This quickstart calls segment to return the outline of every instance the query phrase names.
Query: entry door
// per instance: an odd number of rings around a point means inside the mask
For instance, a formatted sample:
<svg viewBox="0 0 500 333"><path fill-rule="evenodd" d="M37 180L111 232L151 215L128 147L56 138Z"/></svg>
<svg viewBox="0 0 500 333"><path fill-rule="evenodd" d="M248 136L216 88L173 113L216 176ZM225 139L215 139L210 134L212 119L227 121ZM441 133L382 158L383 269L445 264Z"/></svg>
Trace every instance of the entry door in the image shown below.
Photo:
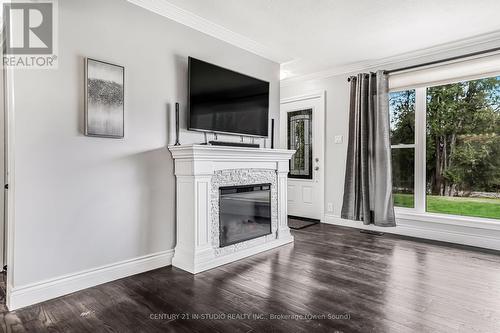
<svg viewBox="0 0 500 333"><path fill-rule="evenodd" d="M324 99L322 93L314 96L283 100L280 109L280 141L281 147L296 150L290 162L290 169L288 177L288 214L295 216L321 220L323 213L323 178L324 155L323 151L324 125Z"/></svg>

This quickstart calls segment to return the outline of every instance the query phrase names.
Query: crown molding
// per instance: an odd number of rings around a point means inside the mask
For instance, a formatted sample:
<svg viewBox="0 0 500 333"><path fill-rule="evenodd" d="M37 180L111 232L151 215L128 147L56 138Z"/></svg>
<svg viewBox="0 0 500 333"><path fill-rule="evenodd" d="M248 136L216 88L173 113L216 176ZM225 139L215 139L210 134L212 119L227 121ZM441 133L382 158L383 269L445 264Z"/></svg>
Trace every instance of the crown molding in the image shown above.
<svg viewBox="0 0 500 333"><path fill-rule="evenodd" d="M284 63L292 60L292 57L277 51L219 25L174 5L165 0L127 0L128 2L153 12L174 21L211 36L267 59L279 63Z"/></svg>
<svg viewBox="0 0 500 333"><path fill-rule="evenodd" d="M292 85L296 83L312 80L322 79L334 76L357 72L361 72L371 70L378 68L389 69L398 67L403 64L407 65L411 63L414 64L422 63L427 61L442 58L444 54L448 53L448 58L451 54L458 55L478 51L500 46L500 30L472 37L419 50L379 59L375 60L358 62L342 66L331 67L325 70L287 78L280 81L280 86L284 87Z"/></svg>

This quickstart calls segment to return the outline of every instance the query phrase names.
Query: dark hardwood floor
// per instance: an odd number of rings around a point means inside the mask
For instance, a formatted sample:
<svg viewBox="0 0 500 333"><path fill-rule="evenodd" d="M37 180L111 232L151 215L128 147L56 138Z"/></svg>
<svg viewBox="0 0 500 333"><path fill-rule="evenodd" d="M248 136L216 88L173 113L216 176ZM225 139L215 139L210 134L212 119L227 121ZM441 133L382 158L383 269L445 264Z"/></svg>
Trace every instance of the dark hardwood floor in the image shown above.
<svg viewBox="0 0 500 333"><path fill-rule="evenodd" d="M36 305L12 312L3 311L0 315L1 329L7 332L293 332L500 332L500 255L496 252L388 235L380 236L361 234L358 230L319 224L294 232L295 243L193 276L179 269L168 267L119 280ZM194 319L192 315L213 315L208 319ZM228 318L233 316L247 314L257 317L245 318ZM272 319L269 314L284 317Z"/></svg>

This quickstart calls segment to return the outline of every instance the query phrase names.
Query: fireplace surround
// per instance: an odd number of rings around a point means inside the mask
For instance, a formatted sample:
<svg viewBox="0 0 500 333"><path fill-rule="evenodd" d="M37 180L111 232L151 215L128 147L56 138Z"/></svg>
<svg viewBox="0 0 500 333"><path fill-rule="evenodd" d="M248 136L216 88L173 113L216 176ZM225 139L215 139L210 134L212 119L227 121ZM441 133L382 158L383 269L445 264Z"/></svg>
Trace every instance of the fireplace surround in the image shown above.
<svg viewBox="0 0 500 333"><path fill-rule="evenodd" d="M263 149L198 145L168 146L175 163L176 187L176 226L177 242L172 264L193 274L292 242L294 242L287 225L287 180L289 161L294 151L275 149ZM254 220L241 227L252 234L245 238L241 235L226 243L221 232L221 220L228 216L219 214L227 203L234 203L239 199L240 210L245 215L245 209L251 209L237 196L232 198L229 192L236 187L253 189L251 197L257 196L259 200L256 204L258 221ZM271 229L264 229L261 225L264 218ZM257 192L266 192L268 197L261 195ZM263 201L268 201L267 207ZM254 229L261 228L259 232Z"/></svg>

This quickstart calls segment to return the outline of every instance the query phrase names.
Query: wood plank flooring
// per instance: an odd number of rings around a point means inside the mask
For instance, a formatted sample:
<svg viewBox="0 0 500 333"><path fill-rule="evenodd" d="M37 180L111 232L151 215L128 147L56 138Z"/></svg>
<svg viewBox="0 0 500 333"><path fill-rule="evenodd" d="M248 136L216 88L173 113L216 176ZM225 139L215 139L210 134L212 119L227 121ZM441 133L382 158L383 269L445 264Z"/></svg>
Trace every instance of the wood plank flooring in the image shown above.
<svg viewBox="0 0 500 333"><path fill-rule="evenodd" d="M193 276L179 269L168 267L122 279L13 312L0 311L0 327L3 332L262 332L500 332L500 253L391 235L375 236L361 233L355 229L319 224L294 232L295 243Z"/></svg>

